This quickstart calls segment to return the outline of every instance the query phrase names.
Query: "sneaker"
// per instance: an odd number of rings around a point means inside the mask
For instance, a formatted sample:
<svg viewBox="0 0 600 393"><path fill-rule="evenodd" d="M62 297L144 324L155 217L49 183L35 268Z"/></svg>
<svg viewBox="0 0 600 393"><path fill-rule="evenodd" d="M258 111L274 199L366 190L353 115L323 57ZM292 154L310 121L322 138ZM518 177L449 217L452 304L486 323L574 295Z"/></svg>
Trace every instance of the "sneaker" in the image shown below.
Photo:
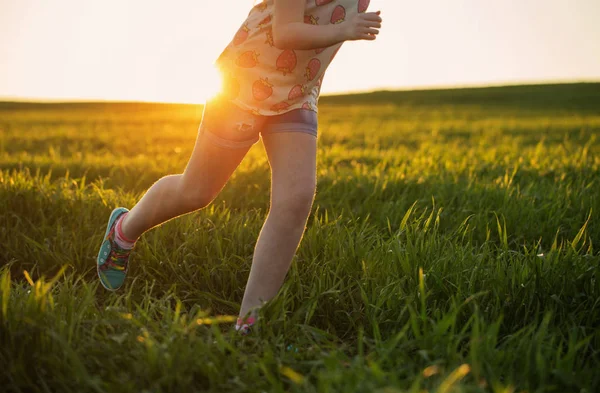
<svg viewBox="0 0 600 393"><path fill-rule="evenodd" d="M131 250L120 248L115 241L115 223L120 216L129 210L125 208L121 207L113 210L110 216L105 234L104 240L100 248L97 259L97 270L102 286L108 290L115 291L123 285L127 274L129 257Z"/></svg>

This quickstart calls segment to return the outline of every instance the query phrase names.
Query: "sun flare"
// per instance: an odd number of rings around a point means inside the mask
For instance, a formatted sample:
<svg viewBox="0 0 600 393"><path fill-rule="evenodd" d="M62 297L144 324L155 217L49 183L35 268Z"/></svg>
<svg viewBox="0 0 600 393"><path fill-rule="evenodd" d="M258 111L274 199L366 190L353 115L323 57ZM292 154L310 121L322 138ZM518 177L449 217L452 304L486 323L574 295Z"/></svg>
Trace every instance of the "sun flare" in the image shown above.
<svg viewBox="0 0 600 393"><path fill-rule="evenodd" d="M207 69L206 75L204 73L202 84L201 97L203 102L210 99L215 97L222 91L223 87L223 79L221 74L215 64L211 64Z"/></svg>

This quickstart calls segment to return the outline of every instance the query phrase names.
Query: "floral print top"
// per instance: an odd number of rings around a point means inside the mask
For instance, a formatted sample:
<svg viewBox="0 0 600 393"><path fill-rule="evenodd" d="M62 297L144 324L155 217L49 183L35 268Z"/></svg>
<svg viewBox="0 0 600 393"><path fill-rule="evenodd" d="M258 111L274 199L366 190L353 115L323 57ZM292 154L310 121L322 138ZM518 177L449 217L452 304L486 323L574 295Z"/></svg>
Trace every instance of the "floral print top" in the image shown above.
<svg viewBox="0 0 600 393"><path fill-rule="evenodd" d="M223 76L223 87L222 96L243 109L258 115L275 115L301 108L317 111L317 103L323 78L326 70L343 43L324 48L308 50L284 50L276 48L273 43L272 24L274 0L265 0L253 7L248 16L231 41L215 63ZM315 25L323 25L340 23L357 13L366 12L371 0L306 0L304 22Z"/></svg>

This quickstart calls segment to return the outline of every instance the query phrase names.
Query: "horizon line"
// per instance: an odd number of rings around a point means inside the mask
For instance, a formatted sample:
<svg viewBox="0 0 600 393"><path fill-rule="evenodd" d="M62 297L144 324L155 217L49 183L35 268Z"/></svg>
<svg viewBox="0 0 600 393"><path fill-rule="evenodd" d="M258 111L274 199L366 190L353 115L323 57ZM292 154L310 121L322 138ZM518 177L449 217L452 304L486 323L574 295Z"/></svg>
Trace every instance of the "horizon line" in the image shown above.
<svg viewBox="0 0 600 393"><path fill-rule="evenodd" d="M581 80L563 79L565 80L514 81L510 81L481 84L477 83L473 84L439 85L426 85L406 86L402 88L381 86L366 90L353 90L342 92L334 92L320 95L320 97L336 97L350 95L357 95L381 92L401 92L424 91L447 90L478 89L501 87L535 86L550 85L579 84L600 84L600 79L594 80ZM0 96L0 102L6 103L10 102L21 103L46 103L50 104L73 103L142 103L181 104L202 105L204 102L165 101L125 100L113 99L91 98L54 98L11 96Z"/></svg>

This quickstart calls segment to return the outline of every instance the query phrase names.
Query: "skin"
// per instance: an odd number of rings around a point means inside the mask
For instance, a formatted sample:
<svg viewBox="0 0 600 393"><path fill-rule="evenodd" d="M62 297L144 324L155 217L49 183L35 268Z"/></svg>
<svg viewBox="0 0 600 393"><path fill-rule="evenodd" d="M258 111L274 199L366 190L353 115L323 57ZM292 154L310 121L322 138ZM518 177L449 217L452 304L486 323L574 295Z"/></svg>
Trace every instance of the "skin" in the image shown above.
<svg viewBox="0 0 600 393"><path fill-rule="evenodd" d="M317 138L309 134L298 132L263 134L263 141L271 169L271 192L270 209L255 246L251 269L240 311L239 317L257 316L257 310L276 295L281 287L303 235L312 206L316 189L316 168ZM210 204L223 188L250 148L231 149L223 148L213 145L204 134L200 133L197 138L194 150L183 173L164 177L157 181L131 210L122 223L123 234L130 239L137 239L145 232L171 219L203 208ZM277 47L284 49L315 49L333 45L350 40L375 40L381 26L381 18L377 12L359 14L338 25L315 26L303 23L305 2L294 0L276 0L274 15L274 40Z"/></svg>
<svg viewBox="0 0 600 393"><path fill-rule="evenodd" d="M321 25L314 25L303 23L305 2L294 0L275 0L274 6L273 29L274 45L281 49L292 49L305 50L322 48L331 46L345 41L366 40L371 41L375 40L381 27L382 19L379 12L360 13L339 24Z"/></svg>

